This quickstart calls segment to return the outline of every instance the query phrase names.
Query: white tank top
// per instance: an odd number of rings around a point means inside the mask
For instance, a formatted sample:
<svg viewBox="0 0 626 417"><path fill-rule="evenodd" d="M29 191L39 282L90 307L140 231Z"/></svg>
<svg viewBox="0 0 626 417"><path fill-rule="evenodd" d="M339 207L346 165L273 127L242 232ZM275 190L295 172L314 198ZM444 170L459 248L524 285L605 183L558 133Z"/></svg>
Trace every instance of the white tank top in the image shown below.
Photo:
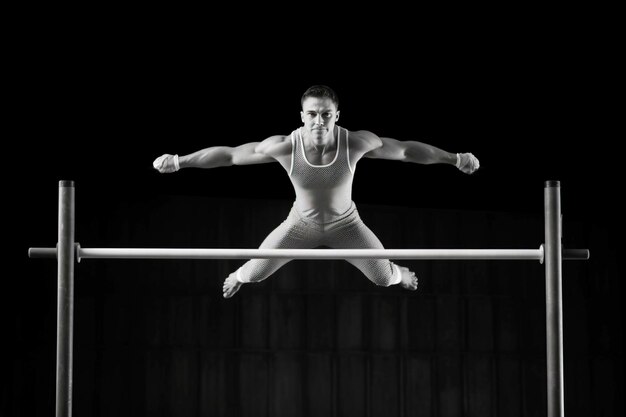
<svg viewBox="0 0 626 417"><path fill-rule="evenodd" d="M333 133L336 137L336 152L332 162L325 165L314 165L309 162L306 157L301 128L293 131L291 135L292 149L291 167L289 173L290 178L295 190L296 196L295 206L301 215L318 223L327 223L339 217L350 209L352 202L351 194L354 171L349 159L349 133L346 129L336 126Z"/></svg>

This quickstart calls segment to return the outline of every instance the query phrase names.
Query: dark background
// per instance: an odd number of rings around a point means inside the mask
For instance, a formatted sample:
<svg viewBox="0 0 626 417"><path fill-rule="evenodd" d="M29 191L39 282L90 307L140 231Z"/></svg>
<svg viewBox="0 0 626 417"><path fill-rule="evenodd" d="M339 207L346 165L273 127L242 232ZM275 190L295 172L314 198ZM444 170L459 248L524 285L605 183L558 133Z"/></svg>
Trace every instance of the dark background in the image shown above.
<svg viewBox="0 0 626 417"><path fill-rule="evenodd" d="M557 179L579 192L569 194L568 214L606 213L619 194L610 190L622 164L614 144L616 111L612 98L615 59L607 47L581 35L563 39L556 32L533 36L509 35L500 40L486 35L457 39L439 47L424 42L411 51L407 45L371 35L338 45L312 48L307 41L289 48L273 40L250 40L245 44L228 44L212 38L202 49L183 36L156 35L148 40L138 34L89 33L84 39L59 27L59 35L34 39L15 64L19 72L14 84L19 92L9 112L17 129L9 146L17 148L10 162L20 167L18 181L24 181L27 195L37 195L43 173L55 179L69 178L131 195L154 192L292 199L292 191L282 171L271 165L237 168L217 173L187 172L163 178L150 169L152 160L164 152L184 154L212 145L235 145L291 132L299 123L299 98L305 89L314 83L325 83L336 89L341 99L342 125L353 130L365 129L401 140L421 140L452 152L472 152L481 159L481 173L472 177L461 176L448 166L424 167L377 161L377 168L360 170L354 190L355 200L393 204L476 209L535 210L542 195L531 192L546 179ZM379 178L384 182L385 193L373 192L369 185Z"/></svg>
<svg viewBox="0 0 626 417"><path fill-rule="evenodd" d="M79 31L58 27L51 31L23 32L26 47L18 48L11 83L18 93L11 98L8 190L10 262L17 267L7 280L5 306L15 360L9 389L3 391L3 406L8 415L30 412L49 413L54 400L54 270L24 256L29 246L53 246L56 239L57 180L72 179L77 184L77 239L85 246L152 246L223 246L218 238L206 244L200 235L188 240L172 226L199 222L198 228L238 223L227 208L246 207L251 213L273 206L280 213L294 197L289 181L279 164L186 171L162 176L152 169L152 160L163 153L184 154L214 145L232 146L290 132L299 125L299 96L311 84L324 83L334 88L340 97L341 125L351 130L367 129L385 137L426 142L451 152L473 152L481 161L481 170L470 177L447 165L423 166L376 160L360 161L352 198L375 215L413 209L418 213L466 211L469 217L455 216L458 225L477 216L505 216L503 231L489 229L503 247L517 247L519 240L507 233L519 217L542 220L544 180L561 180L565 245L590 248L593 256L575 293L584 310L584 334L573 337L586 346L584 360L570 381L593 375L612 388L623 386L623 323L620 319L623 269L616 261L623 226L620 175L623 157L615 148L617 108L613 101L615 67L612 53L594 37L551 29L534 36L498 32L457 37L437 48L418 34L398 34L398 40L355 32L342 41L309 33L288 47L283 36L266 40L252 36L239 43L227 33L204 34L206 42L198 41L197 33L119 33L113 25L90 31L88 22ZM109 295L130 299L142 295L142 288L123 289L122 281L134 278L116 270L119 281L100 296L101 287L83 284L83 305L92 306L94 330L93 352L107 351L105 324ZM115 391L115 379L103 371L84 374L90 401L80 406L106 416L118 409L101 407ZM591 382L574 392L587 394L582 410L598 414L624 409L616 395L590 390ZM222 217L206 219L199 213L187 216L185 209L172 209L178 220L157 214L160 208L175 207L178 200L184 208L222 206ZM251 247L267 232L238 240L245 230L238 235L216 234L233 247ZM522 397L529 408L510 415L541 415L544 398ZM157 298L188 291L161 283L146 292ZM89 369L106 369L107 357L94 353L82 362ZM356 291L374 300L385 291L356 282ZM443 291L427 285L425 297L437 302L441 294L457 293L455 285ZM113 235L114 225L101 219L107 215L127 226L125 235ZM608 283L591 292L594 272L601 271ZM271 284L258 290L273 307L272 291L283 284ZM245 217L269 226L277 223L272 215ZM211 348L227 356L241 348L235 339L232 346ZM214 283L209 288L190 286L213 298L221 285ZM413 241L405 237L395 243L392 235L384 241L389 248ZM245 416L245 400L234 400L233 410ZM452 233L455 229L438 218L441 230ZM140 343L129 357L143 358ZM133 404L141 409L132 399L123 398L114 404ZM148 226L132 228L146 215ZM602 253L595 252L589 241L597 241ZM326 289L335 297L338 290L334 283ZM594 358L606 359L598 372ZM470 237L457 234L461 242L473 242ZM469 227L472 234L481 235L480 227ZM265 366L281 373L271 360ZM306 285L299 291L307 295L312 289ZM493 405L504 401L493 393ZM593 408L601 398L606 408ZM164 383L157 392L170 392ZM127 332L142 331L140 324ZM598 325L609 320L608 330ZM226 386L241 387L231 380ZM398 302L409 302L404 294ZM121 379L128 380L121 367Z"/></svg>

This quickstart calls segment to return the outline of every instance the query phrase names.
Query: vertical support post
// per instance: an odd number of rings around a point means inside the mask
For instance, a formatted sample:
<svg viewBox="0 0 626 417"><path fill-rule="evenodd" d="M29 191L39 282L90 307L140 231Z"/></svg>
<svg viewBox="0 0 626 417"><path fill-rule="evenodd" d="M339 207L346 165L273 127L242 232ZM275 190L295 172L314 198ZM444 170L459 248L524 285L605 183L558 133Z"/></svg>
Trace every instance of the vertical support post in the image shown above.
<svg viewBox="0 0 626 417"><path fill-rule="evenodd" d="M75 256L74 252L75 226L75 190L73 181L59 181L58 241L57 247L58 279L57 308L57 358L56 381L56 417L72 417L72 373L73 351L73 316L74 294L74 262Z"/></svg>
<svg viewBox="0 0 626 417"><path fill-rule="evenodd" d="M544 191L545 239L545 254L546 296L546 323L547 345L547 395L548 417L564 417L564 382L563 359L563 327L562 304L562 264L561 241L562 237L560 187L559 181L546 181Z"/></svg>

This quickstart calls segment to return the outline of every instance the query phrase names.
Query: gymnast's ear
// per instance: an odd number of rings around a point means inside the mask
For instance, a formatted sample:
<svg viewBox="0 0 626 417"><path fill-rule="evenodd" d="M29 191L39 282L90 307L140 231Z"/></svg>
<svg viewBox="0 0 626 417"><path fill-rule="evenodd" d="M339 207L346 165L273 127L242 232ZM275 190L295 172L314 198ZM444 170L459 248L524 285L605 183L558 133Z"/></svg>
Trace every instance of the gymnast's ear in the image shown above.
<svg viewBox="0 0 626 417"><path fill-rule="evenodd" d="M300 113L302 123L304 124L305 122L304 117L304 113L302 110Z"/></svg>
<svg viewBox="0 0 626 417"><path fill-rule="evenodd" d="M336 114L335 122L339 120L340 112L341 111L337 111Z"/></svg>

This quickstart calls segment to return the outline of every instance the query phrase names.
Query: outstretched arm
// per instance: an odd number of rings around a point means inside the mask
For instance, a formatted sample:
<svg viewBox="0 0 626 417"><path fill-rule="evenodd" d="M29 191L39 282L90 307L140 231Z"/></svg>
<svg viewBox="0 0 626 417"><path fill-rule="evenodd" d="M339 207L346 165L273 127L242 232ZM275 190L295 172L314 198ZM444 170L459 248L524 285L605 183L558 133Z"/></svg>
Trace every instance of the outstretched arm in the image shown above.
<svg viewBox="0 0 626 417"><path fill-rule="evenodd" d="M205 169L225 166L258 164L275 162L275 159L257 150L261 142L253 142L234 147L218 146L206 148L190 154L180 157L180 168L203 168Z"/></svg>
<svg viewBox="0 0 626 417"><path fill-rule="evenodd" d="M454 165L462 171L466 173L471 174L479 168L479 161L470 153L457 154L448 152L428 144L416 141L400 141L390 138L380 137L381 145L365 154L364 156L368 158L395 160L423 164L449 164Z"/></svg>
<svg viewBox="0 0 626 417"><path fill-rule="evenodd" d="M248 143L235 147L219 146L209 147L187 155L182 156L165 154L155 160L153 164L155 169L162 173L174 172L182 168L202 168L206 169L226 166L258 164L276 162L276 159L270 155L272 150L284 142L284 136L273 136L261 142L256 142Z"/></svg>

